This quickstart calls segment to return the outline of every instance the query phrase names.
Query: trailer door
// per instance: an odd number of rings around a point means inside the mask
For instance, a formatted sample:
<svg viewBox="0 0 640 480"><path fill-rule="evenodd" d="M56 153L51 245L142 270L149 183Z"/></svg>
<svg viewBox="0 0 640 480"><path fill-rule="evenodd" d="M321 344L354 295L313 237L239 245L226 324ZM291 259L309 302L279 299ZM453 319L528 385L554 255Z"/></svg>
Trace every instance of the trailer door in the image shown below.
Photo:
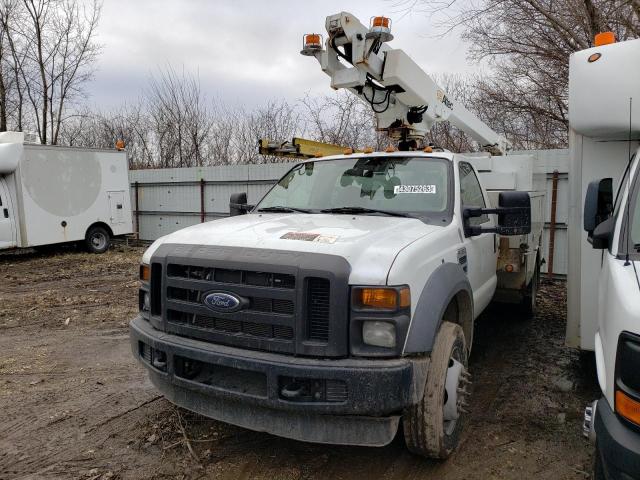
<svg viewBox="0 0 640 480"><path fill-rule="evenodd" d="M124 207L125 191L112 191L108 193L110 213L110 220L112 224L124 223L125 219L124 212Z"/></svg>
<svg viewBox="0 0 640 480"><path fill-rule="evenodd" d="M16 246L15 219L8 188L3 177L0 176L0 249L11 248Z"/></svg>

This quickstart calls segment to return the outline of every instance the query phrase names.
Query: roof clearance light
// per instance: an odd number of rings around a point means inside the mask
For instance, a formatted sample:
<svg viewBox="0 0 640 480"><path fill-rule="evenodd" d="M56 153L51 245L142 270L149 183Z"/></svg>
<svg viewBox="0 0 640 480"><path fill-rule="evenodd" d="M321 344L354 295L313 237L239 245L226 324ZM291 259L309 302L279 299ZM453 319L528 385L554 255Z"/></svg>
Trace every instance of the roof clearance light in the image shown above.
<svg viewBox="0 0 640 480"><path fill-rule="evenodd" d="M610 31L606 32L602 32L595 35L594 42L594 47L598 47L611 44L616 43L616 38L614 33Z"/></svg>
<svg viewBox="0 0 640 480"><path fill-rule="evenodd" d="M353 149L351 148L346 148L343 150L343 154L345 155L349 155L353 154Z"/></svg>
<svg viewBox="0 0 640 480"><path fill-rule="evenodd" d="M386 147L385 152L388 153L392 153L396 151L396 148L392 145L390 145Z"/></svg>
<svg viewBox="0 0 640 480"><path fill-rule="evenodd" d="M431 146L428 146L424 147L423 151L426 153L431 153L433 152L433 148Z"/></svg>
<svg viewBox="0 0 640 480"><path fill-rule="evenodd" d="M303 36L303 48L300 53L306 56L314 56L318 52L322 51L322 37L320 34L312 33Z"/></svg>
<svg viewBox="0 0 640 480"><path fill-rule="evenodd" d="M371 147L366 147L365 149L364 147L363 153L368 154L373 153L374 149Z"/></svg>
<svg viewBox="0 0 640 480"><path fill-rule="evenodd" d="M376 38L383 42L387 42L393 40L393 36L391 33L391 19L387 17L381 16L371 17L370 24L370 30L365 37L370 38Z"/></svg>
<svg viewBox="0 0 640 480"><path fill-rule="evenodd" d="M120 151L124 150L125 146L124 140L120 139L116 142L115 148Z"/></svg>

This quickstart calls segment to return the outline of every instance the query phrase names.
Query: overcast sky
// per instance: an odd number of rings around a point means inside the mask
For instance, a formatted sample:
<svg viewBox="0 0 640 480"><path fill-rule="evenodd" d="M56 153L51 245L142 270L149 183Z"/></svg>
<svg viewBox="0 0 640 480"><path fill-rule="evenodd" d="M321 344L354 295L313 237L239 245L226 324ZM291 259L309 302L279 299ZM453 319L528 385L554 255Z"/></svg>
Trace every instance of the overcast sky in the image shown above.
<svg viewBox="0 0 640 480"><path fill-rule="evenodd" d="M322 73L315 59L300 55L302 34L312 32L326 33L324 25L325 16L345 10L355 15L365 24L371 16L383 14L392 18L394 39L389 45L406 50L428 73L465 73L475 68L466 60L466 48L455 33L443 39L433 38L433 31L428 18L422 13L405 14L396 7L397 2L387 0L325 1L258 0L104 0L98 40L104 47L94 81L88 86L89 102L103 108L115 107L140 96L151 74L158 72L158 68L167 65L197 73L203 90L209 98L217 98L230 103L240 103L250 108L271 99L284 98L293 102L310 92L314 94L330 93L329 78Z"/></svg>

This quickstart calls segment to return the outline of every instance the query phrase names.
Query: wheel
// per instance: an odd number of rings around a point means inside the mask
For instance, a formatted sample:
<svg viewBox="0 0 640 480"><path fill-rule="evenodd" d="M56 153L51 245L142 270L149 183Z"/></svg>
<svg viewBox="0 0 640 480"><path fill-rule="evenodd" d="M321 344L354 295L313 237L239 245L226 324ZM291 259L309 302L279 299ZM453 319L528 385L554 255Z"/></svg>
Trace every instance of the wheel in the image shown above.
<svg viewBox="0 0 640 480"><path fill-rule="evenodd" d="M528 317L532 317L536 314L538 309L537 302L537 297L540 281L540 263L536 258L536 266L530 282L524 294L521 305L524 314Z"/></svg>
<svg viewBox="0 0 640 480"><path fill-rule="evenodd" d="M95 253L97 254L106 252L110 246L111 242L110 234L105 228L98 226L93 226L88 231L85 238L85 246L90 253Z"/></svg>
<svg viewBox="0 0 640 480"><path fill-rule="evenodd" d="M458 445L466 414L465 408L466 404L465 400L468 394L469 376L467 369L467 352L463 330L459 325L444 321L439 329L431 356L424 394L420 402L406 410L403 416L403 428L407 447L413 453L433 459L446 459Z"/></svg>

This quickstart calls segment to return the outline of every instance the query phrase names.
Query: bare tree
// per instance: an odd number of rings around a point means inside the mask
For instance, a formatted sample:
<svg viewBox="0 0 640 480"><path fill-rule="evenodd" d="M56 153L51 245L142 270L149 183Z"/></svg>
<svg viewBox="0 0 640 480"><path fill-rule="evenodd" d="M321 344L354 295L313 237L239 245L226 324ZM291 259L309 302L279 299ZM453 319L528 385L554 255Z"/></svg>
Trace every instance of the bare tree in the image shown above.
<svg viewBox="0 0 640 480"><path fill-rule="evenodd" d="M205 97L201 90L198 78L183 71L180 75L172 67L167 67L158 75L151 77L146 102L146 107L152 126L158 151L158 162L161 167L169 167L201 166L206 163L207 153L205 149L212 127L212 121Z"/></svg>
<svg viewBox="0 0 640 480"><path fill-rule="evenodd" d="M469 42L471 58L477 61L487 60L492 73L477 82L477 96L474 101L475 106L491 125L504 124L505 131L518 148L551 148L565 145L567 140L567 114L568 58L571 53L591 46L595 34L602 31L614 31L620 40L640 36L640 2L635 0L413 0L404 3L405 7L424 10L442 28L441 35L461 27L463 38Z"/></svg>
<svg viewBox="0 0 640 480"><path fill-rule="evenodd" d="M282 161L280 157L263 156L258 153L258 139L265 138L280 141L289 140L296 136L301 136L304 131L302 117L296 106L284 101L273 100L248 112L244 109L237 109L234 118L234 128L231 146L234 152L234 163L270 163Z"/></svg>
<svg viewBox="0 0 640 480"><path fill-rule="evenodd" d="M82 87L92 77L94 64L101 47L94 41L101 7L97 0L87 4L78 0L22 0L18 2L3 0L5 6L10 5L16 8L12 15L2 15L12 56L18 95L18 129L22 130L24 121L23 106L24 98L28 99L32 112L34 126L38 133L41 143L57 143L62 124L67 118L68 107L83 92Z"/></svg>
<svg viewBox="0 0 640 480"><path fill-rule="evenodd" d="M318 97L307 96L301 100L306 116L309 120L309 131L312 138L318 141L351 147L355 149L369 146L379 150L388 143L386 136L376 132L376 118L369 105L365 104L355 95L346 91L340 91L335 94Z"/></svg>

